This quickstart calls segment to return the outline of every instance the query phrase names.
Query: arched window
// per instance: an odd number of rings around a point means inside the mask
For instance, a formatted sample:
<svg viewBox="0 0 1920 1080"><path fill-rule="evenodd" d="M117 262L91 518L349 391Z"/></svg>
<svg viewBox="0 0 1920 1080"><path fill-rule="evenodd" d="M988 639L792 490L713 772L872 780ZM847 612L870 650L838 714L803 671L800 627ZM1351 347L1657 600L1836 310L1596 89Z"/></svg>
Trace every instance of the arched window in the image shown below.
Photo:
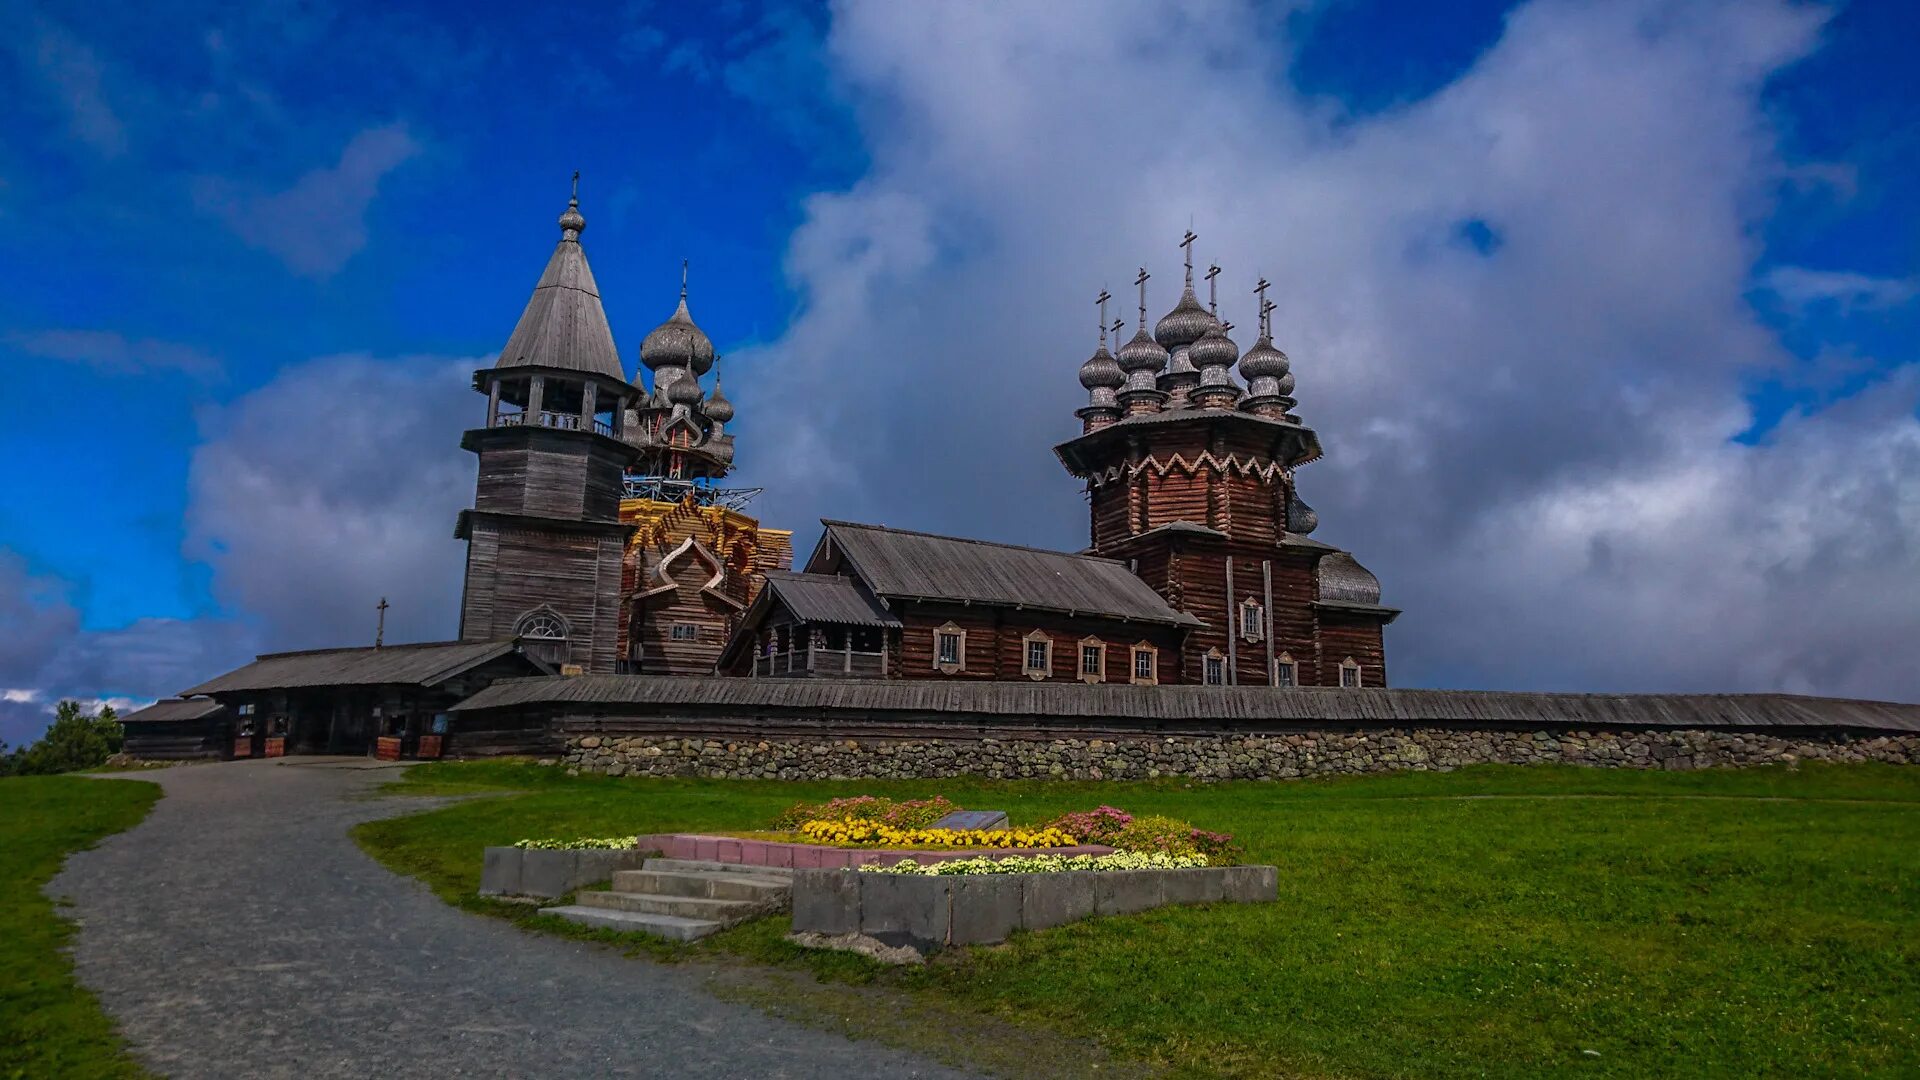
<svg viewBox="0 0 1920 1080"><path fill-rule="evenodd" d="M522 639L523 647L527 655L544 663L556 665L564 662L568 654L567 640L569 633L565 619L548 607L524 614L516 624L515 635Z"/></svg>
<svg viewBox="0 0 1920 1080"><path fill-rule="evenodd" d="M1264 638L1264 610L1261 604L1249 597L1240 603L1240 634L1247 642L1258 642Z"/></svg>
<svg viewBox="0 0 1920 1080"><path fill-rule="evenodd" d="M1353 657L1347 657L1340 666L1340 686L1348 688L1358 688L1362 686L1362 667Z"/></svg>
<svg viewBox="0 0 1920 1080"><path fill-rule="evenodd" d="M1281 653L1274 663L1273 685L1282 688L1295 688L1298 684L1298 670L1295 662L1288 653Z"/></svg>

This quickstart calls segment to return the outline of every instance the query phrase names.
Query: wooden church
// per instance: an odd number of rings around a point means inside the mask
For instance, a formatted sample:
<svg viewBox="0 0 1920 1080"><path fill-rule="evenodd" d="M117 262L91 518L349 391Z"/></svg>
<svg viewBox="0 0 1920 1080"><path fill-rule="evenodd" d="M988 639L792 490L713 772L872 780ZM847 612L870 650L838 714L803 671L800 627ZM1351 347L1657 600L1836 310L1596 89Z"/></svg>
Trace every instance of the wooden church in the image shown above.
<svg viewBox="0 0 1920 1080"><path fill-rule="evenodd" d="M1191 232L1185 236L1186 282L1177 304L1148 331L1145 270L1140 271L1137 332L1111 353L1102 292L1098 348L1078 369L1089 402L1077 412L1081 433L1054 448L1062 465L1084 484L1090 510L1090 546L1070 553L829 520L802 571L794 573L791 531L766 528L744 511L756 490L723 486L734 465L733 406L721 389L714 345L689 314L685 272L676 310L640 342L635 380L629 381L580 238L586 224L576 193L559 219L560 239L495 364L473 375L485 415L460 444L479 458L475 498L454 529L468 544L458 641L272 654L182 693L220 707L176 703L150 718L158 730L178 716L218 726L189 740L203 752L234 756L374 750L385 756L534 752L551 741L541 713L462 720L460 701L497 679L537 675L1057 681L1087 683L1385 687L1383 629L1399 612L1381 604L1380 583L1350 553L1312 538L1318 520L1296 491L1296 471L1322 455L1318 435L1297 416L1290 360L1274 345L1266 282L1259 283L1259 337L1243 356L1218 313L1213 266L1206 306L1194 294Z"/></svg>

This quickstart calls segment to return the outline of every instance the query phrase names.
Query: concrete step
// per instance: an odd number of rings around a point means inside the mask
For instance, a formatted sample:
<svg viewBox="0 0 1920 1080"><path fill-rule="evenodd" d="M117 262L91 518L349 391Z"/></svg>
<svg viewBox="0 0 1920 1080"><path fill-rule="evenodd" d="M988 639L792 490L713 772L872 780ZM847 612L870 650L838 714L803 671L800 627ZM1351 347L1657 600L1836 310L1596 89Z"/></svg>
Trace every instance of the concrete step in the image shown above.
<svg viewBox="0 0 1920 1080"><path fill-rule="evenodd" d="M749 901L778 901L791 891L790 879L727 873L653 870L616 871L612 877L612 890L620 892Z"/></svg>
<svg viewBox="0 0 1920 1080"><path fill-rule="evenodd" d="M794 869L766 866L754 866L705 860L658 858L649 858L642 864L645 870L680 872L728 873L762 877L772 877L790 881L794 873Z"/></svg>
<svg viewBox="0 0 1920 1080"><path fill-rule="evenodd" d="M583 891L576 894L576 903L581 906L630 912L668 915L727 923L737 922L769 910L769 905L753 901L650 894L624 891Z"/></svg>
<svg viewBox="0 0 1920 1080"><path fill-rule="evenodd" d="M724 924L717 921L664 914L633 912L579 905L540 908L542 914L553 915L584 926L630 932L643 932L678 941L693 941L724 929Z"/></svg>

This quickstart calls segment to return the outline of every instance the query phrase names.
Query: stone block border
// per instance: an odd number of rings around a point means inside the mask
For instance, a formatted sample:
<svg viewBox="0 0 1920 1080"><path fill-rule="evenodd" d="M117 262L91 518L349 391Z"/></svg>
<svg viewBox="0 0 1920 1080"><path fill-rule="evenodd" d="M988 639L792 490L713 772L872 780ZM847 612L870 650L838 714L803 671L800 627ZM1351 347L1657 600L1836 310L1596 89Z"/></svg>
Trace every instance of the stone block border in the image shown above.
<svg viewBox="0 0 1920 1080"><path fill-rule="evenodd" d="M924 953L948 946L1002 943L1015 929L1040 930L1091 916L1135 913L1166 905L1220 902L1268 902L1277 899L1277 867L1256 865L1162 870L935 876L865 873L844 869L797 870L794 876L793 929L796 934L863 935L891 945L908 944Z"/></svg>
<svg viewBox="0 0 1920 1080"><path fill-rule="evenodd" d="M792 869L830 869L869 865L887 866L907 858L923 863L965 858L1023 856L1046 854L1075 855L1111 854L1114 848L1098 845L1021 849L951 850L849 849L701 834L653 834L638 837L638 847L658 851L668 858L697 860Z"/></svg>
<svg viewBox="0 0 1920 1080"><path fill-rule="evenodd" d="M621 850L597 849L568 851L525 849L510 846L485 848L479 895L488 896L526 896L550 899L568 894L583 886L611 879L615 871L641 869L645 860L652 853L643 843L639 848Z"/></svg>

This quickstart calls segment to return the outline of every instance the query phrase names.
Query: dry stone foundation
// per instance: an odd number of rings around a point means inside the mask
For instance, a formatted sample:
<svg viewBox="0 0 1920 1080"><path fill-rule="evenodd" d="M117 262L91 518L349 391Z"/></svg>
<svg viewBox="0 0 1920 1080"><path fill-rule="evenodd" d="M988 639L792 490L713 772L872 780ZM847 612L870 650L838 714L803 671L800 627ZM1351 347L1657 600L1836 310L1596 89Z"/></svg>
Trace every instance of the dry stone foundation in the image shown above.
<svg viewBox="0 0 1920 1080"><path fill-rule="evenodd" d="M1674 730L1577 731L1423 729L1039 739L992 738L848 739L785 737L763 739L595 735L570 735L563 763L570 771L611 775L820 780L981 776L990 778L1137 779L1170 776L1204 780L1279 779L1406 770L1446 770L1474 764L1567 764L1592 767L1680 770L1807 761L1920 763L1920 734L1762 734L1734 731Z"/></svg>

